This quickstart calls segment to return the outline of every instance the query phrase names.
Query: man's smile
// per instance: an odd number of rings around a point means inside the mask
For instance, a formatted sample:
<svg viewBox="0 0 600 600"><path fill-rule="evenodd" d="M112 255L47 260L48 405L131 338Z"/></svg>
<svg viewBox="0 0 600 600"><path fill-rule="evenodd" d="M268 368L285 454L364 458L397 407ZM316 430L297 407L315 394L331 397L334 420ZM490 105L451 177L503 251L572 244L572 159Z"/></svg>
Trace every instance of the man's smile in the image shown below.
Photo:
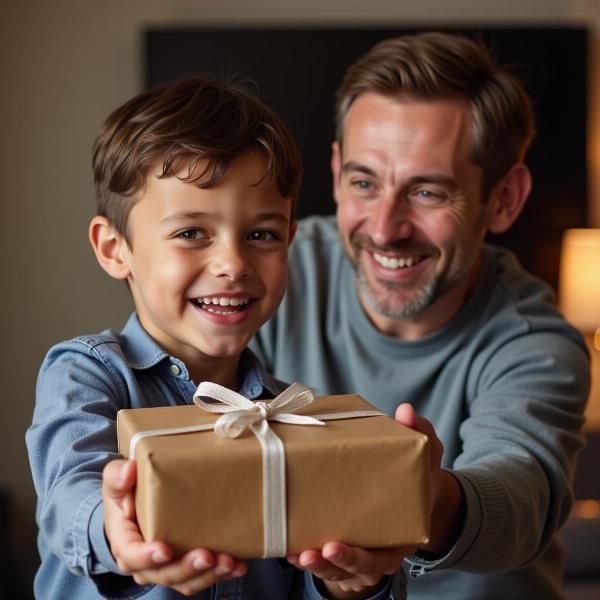
<svg viewBox="0 0 600 600"><path fill-rule="evenodd" d="M416 264L424 260L425 256L415 255L392 257L372 251L371 253L375 261L383 267L391 269L398 269L411 267Z"/></svg>

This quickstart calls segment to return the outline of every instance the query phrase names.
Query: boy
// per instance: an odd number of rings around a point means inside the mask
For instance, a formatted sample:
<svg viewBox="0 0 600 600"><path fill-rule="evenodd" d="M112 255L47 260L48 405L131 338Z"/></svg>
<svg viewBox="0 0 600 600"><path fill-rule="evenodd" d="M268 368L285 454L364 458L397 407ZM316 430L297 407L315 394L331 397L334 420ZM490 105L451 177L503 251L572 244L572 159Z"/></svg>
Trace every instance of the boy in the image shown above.
<svg viewBox="0 0 600 600"><path fill-rule="evenodd" d="M136 309L121 334L109 331L64 342L50 350L40 371L34 419L26 435L38 501L39 546L42 562L34 584L37 598L127 598L164 599L196 594L197 598L281 599L290 597L320 598L311 570L335 579L349 576L324 557L345 552L343 545L332 545L321 553L313 550L287 561L272 560L241 561L200 548L176 558L164 543L144 543L136 524L133 506L135 463L117 460L115 421L118 409L190 403L197 384L207 379L239 391L250 399L275 397L285 387L266 373L246 345L255 332L273 314L285 291L288 246L294 236L293 203L298 191L301 167L298 152L287 130L271 111L241 90L210 80L193 78L142 93L111 114L95 142L93 161L99 212L90 223L90 240L100 265L113 278L127 280ZM399 561L385 567L367 565L367 585L354 585L362 597L387 598L388 581L379 582L384 571L397 570ZM360 597L344 593L347 584L327 582L328 597ZM308 569L306 577L292 564Z"/></svg>

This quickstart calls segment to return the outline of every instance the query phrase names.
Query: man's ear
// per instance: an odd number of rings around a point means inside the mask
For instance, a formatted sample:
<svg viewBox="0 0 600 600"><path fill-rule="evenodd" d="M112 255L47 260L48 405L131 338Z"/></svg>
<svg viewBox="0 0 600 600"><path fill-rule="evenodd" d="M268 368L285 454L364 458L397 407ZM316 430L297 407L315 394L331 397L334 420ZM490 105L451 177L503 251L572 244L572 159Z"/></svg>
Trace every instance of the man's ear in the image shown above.
<svg viewBox="0 0 600 600"><path fill-rule="evenodd" d="M331 162L330 162L333 180L333 194L335 202L338 203L338 194L340 181L341 167L341 149L339 143L335 140L332 144L332 149Z"/></svg>
<svg viewBox="0 0 600 600"><path fill-rule="evenodd" d="M531 175L528 168L522 163L515 163L508 172L493 188L488 199L487 228L492 233L499 234L508 230L513 224L521 213L530 192L532 184Z"/></svg>
<svg viewBox="0 0 600 600"><path fill-rule="evenodd" d="M89 239L95 253L97 259L101 267L112 277L116 279L127 279L130 274L130 268L127 259L129 249L126 241L115 229L109 222L107 218L102 216L96 216L90 221L89 232Z"/></svg>

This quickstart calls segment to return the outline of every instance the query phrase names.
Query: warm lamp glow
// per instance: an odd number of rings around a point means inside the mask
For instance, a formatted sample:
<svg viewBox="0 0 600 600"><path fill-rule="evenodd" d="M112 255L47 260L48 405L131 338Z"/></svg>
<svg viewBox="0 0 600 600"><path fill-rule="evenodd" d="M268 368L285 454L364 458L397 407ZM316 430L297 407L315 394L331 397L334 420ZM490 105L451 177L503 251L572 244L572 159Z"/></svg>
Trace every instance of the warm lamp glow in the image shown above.
<svg viewBox="0 0 600 600"><path fill-rule="evenodd" d="M564 232L562 244L559 286L559 300L561 309L568 320L584 333L595 331L600 324L600 229L571 229Z"/></svg>

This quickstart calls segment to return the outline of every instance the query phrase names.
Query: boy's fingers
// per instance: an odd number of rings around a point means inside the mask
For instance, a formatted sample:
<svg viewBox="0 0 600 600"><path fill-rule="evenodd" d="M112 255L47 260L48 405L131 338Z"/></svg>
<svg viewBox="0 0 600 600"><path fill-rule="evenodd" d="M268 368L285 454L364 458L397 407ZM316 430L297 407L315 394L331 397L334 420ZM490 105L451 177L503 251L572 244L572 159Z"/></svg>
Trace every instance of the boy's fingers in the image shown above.
<svg viewBox="0 0 600 600"><path fill-rule="evenodd" d="M140 584L153 583L172 588L185 595L189 595L211 586L221 580L244 575L247 569L244 562L238 561L227 555L220 555L216 557L206 550L194 550L180 558L165 565L154 569L140 570L134 574L135 581Z"/></svg>
<svg viewBox="0 0 600 600"><path fill-rule="evenodd" d="M136 474L135 461L116 459L107 463L103 470L102 479L102 487L103 495L107 498L120 499L135 488L136 478Z"/></svg>
<svg viewBox="0 0 600 600"><path fill-rule="evenodd" d="M115 543L112 549L118 568L125 573L130 573L142 570L152 569L169 562L171 558L171 552L167 545L158 542L148 543L141 541L133 541L123 544Z"/></svg>

